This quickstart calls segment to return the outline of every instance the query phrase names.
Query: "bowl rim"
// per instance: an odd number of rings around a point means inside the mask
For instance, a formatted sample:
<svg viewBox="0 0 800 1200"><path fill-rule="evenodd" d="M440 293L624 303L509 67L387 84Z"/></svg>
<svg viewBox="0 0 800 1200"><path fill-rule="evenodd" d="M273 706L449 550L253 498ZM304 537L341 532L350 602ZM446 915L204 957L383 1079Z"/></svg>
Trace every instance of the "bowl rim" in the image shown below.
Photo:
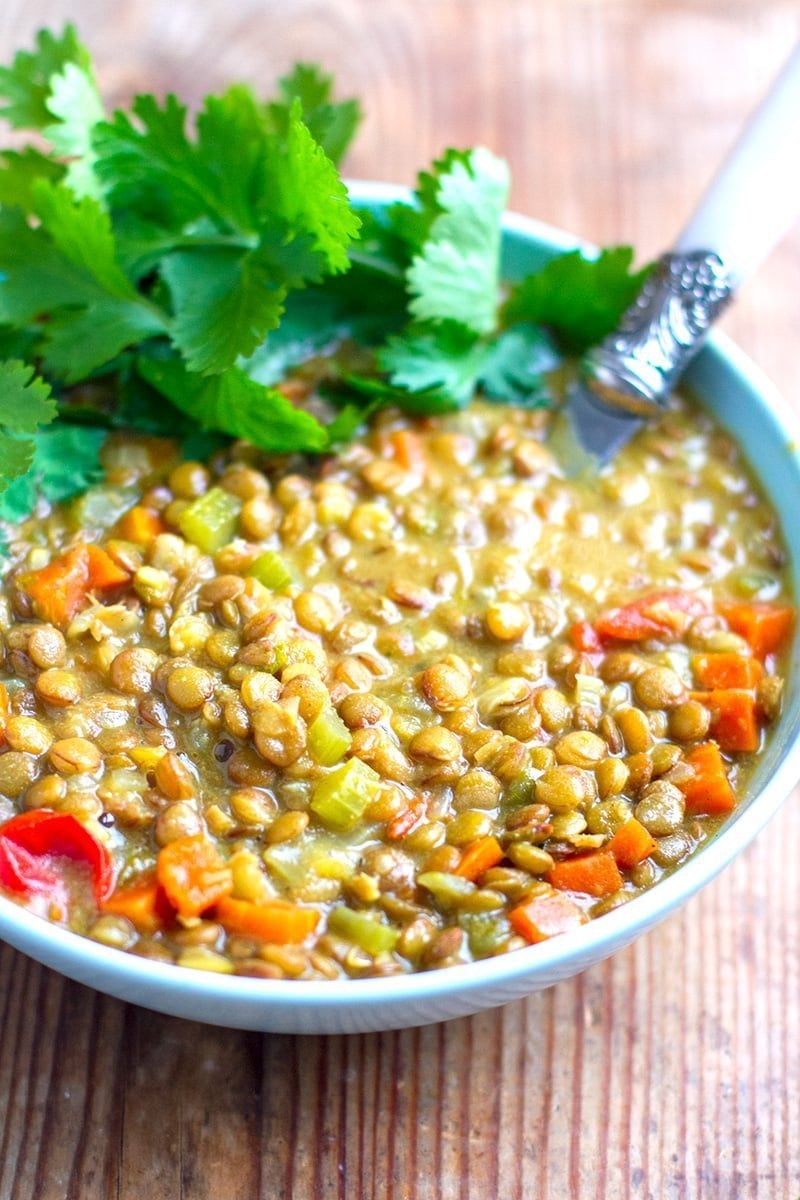
<svg viewBox="0 0 800 1200"><path fill-rule="evenodd" d="M553 980L575 973L608 956L676 910L728 865L770 821L800 777L800 738L795 730L775 773L711 840L659 884L597 920L538 944L482 960L427 971L376 978L323 980L268 980L213 973L143 958L96 942L35 915L0 894L0 937L31 957L91 986L95 968L98 988L148 1006L148 988L156 990L153 1007L168 1011L161 998L167 993L187 999L194 994L220 1010L219 1025L238 1009L245 1010L245 1021L258 1009L287 1013L294 1008L308 1013L356 1008L440 1000L544 975ZM729 366L760 399L759 414L775 414L775 427L788 441L800 474L800 420L760 368L726 336L716 333L710 337L703 354ZM511 211L503 218L503 231L557 249L594 248L591 243L536 219ZM411 189L387 182L347 181L356 202L385 203L410 199Z"/></svg>

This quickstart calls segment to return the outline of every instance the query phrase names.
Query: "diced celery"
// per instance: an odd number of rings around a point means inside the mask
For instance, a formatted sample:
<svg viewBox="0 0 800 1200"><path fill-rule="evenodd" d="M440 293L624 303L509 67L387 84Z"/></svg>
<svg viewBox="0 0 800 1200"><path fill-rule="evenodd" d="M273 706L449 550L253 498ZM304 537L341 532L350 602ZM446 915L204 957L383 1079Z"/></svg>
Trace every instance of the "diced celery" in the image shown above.
<svg viewBox="0 0 800 1200"><path fill-rule="evenodd" d="M740 595L747 598L772 599L779 588L778 580L774 574L761 572L754 570L743 570L735 574L731 581L733 589Z"/></svg>
<svg viewBox="0 0 800 1200"><path fill-rule="evenodd" d="M261 554L251 565L248 571L249 575L254 577L265 587L273 591L282 591L293 582L293 576L287 564L279 553L269 550Z"/></svg>
<svg viewBox="0 0 800 1200"><path fill-rule="evenodd" d="M279 843L264 850L262 857L270 876L280 883L296 889L312 878L339 880L350 878L355 872L359 850L357 846L348 851L336 845L336 840L325 832L309 833L292 843ZM233 866L235 854L230 861Z"/></svg>
<svg viewBox="0 0 800 1200"><path fill-rule="evenodd" d="M359 759L350 759L316 782L314 787L311 808L329 828L341 831L352 829L362 817L366 809L377 794L380 784L380 775Z"/></svg>
<svg viewBox="0 0 800 1200"><path fill-rule="evenodd" d="M189 504L181 513L178 519L178 526L186 539L196 545L206 554L213 554L229 543L235 535L238 518L242 505L240 500L220 487L213 487Z"/></svg>
<svg viewBox="0 0 800 1200"><path fill-rule="evenodd" d="M497 953L504 948L512 932L509 922L502 915L481 913L471 914L464 913L460 916L459 923L467 934L471 953L478 958L486 957Z"/></svg>
<svg viewBox="0 0 800 1200"><path fill-rule="evenodd" d="M307 739L308 749L319 764L326 766L332 766L341 760L352 744L352 737L349 730L333 707L325 707L308 728Z"/></svg>
<svg viewBox="0 0 800 1200"><path fill-rule="evenodd" d="M137 494L136 489L98 487L89 489L71 503L69 511L70 522L73 528L81 530L96 529L109 529L136 502Z"/></svg>
<svg viewBox="0 0 800 1200"><path fill-rule="evenodd" d="M292 888L300 886L304 881L307 875L307 869L304 859L302 842L298 840L294 842L280 843L270 846L264 851L262 856L270 875Z"/></svg>
<svg viewBox="0 0 800 1200"><path fill-rule="evenodd" d="M439 907L448 910L456 907L468 896L473 894L477 889L475 884L469 880L453 874L433 871L423 873L418 876L418 883L432 894Z"/></svg>
<svg viewBox="0 0 800 1200"><path fill-rule="evenodd" d="M393 950L399 935L397 931L382 923L378 918L351 909L345 906L338 906L332 910L327 921L329 930L353 942L362 949L373 955Z"/></svg>

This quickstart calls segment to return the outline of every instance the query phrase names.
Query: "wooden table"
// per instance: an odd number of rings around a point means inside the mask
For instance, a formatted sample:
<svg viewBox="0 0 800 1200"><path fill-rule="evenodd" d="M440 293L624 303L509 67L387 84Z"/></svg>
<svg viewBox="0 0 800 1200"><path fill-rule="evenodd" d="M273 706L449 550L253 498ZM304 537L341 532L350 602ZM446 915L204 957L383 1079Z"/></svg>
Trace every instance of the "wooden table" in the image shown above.
<svg viewBox="0 0 800 1200"><path fill-rule="evenodd" d="M468 1020L383 1036L299 1038L232 1032L154 1015L65 981L6 948L0 954L0 1200L234 1200L293 1198L487 1200L661 1200L795 1200L800 1193L800 795L795 793L773 824L721 879L655 932L612 960L544 994ZM714 163L800 33L797 0L380 0L146 0L111 5L107 0L5 0L0 13L0 62L38 26L75 18L96 56L102 88L110 100L127 98L133 89L174 89L191 99L236 77L266 86L296 58L321 60L336 72L343 92L362 95L369 116L348 165L351 175L406 181L444 145L484 142L510 159L514 175L513 206L604 243L631 240L648 257L668 243ZM800 233L795 232L753 281L725 325L795 402L800 404Z"/></svg>

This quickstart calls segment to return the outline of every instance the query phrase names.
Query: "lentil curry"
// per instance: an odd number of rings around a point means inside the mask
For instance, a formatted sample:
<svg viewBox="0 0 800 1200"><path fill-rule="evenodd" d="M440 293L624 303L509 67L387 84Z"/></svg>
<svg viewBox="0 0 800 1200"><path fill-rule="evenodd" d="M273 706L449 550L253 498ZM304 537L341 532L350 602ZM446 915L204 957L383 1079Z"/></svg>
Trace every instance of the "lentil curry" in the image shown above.
<svg viewBox="0 0 800 1200"><path fill-rule="evenodd" d="M654 885L706 841L738 802L781 701L782 659L793 621L776 518L754 488L734 443L690 407L678 402L659 425L643 431L594 482L564 480L546 445L547 413L476 403L465 412L416 422L385 412L366 437L334 459L262 461L241 445L209 463L183 462L163 442L112 440L105 450L106 482L77 501L31 520L18 531L0 611L4 652L0 768L0 882L6 895L106 945L184 966L270 979L380 976L453 964L518 949L595 919Z"/></svg>

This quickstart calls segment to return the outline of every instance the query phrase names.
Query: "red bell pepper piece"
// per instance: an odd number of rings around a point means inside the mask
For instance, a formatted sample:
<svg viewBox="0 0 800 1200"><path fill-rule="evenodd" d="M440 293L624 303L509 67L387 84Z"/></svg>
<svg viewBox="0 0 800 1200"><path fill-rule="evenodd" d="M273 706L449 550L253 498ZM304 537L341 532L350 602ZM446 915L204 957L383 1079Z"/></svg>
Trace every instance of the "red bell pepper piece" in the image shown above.
<svg viewBox="0 0 800 1200"><path fill-rule="evenodd" d="M37 809L15 816L0 827L0 886L26 896L60 900L64 899L64 884L58 865L59 859L67 858L88 867L95 898L98 904L110 893L113 882L113 865L110 853L74 815L43 809Z"/></svg>

